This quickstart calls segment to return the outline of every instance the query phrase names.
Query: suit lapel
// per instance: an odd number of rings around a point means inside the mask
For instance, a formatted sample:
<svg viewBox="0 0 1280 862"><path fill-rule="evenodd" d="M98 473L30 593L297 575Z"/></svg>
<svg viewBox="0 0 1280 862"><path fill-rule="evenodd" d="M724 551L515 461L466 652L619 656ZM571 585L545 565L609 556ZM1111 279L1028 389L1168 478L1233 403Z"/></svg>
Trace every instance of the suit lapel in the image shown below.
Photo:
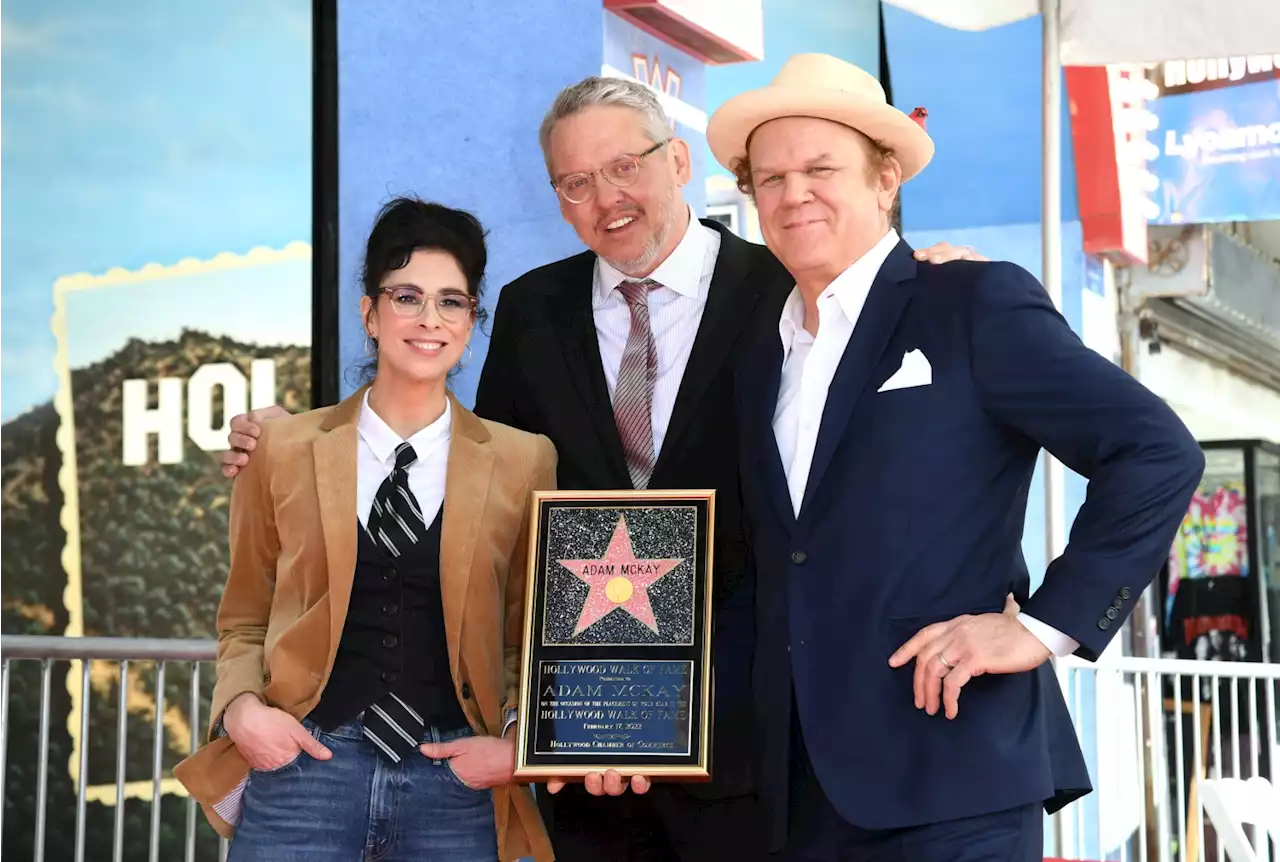
<svg viewBox="0 0 1280 862"><path fill-rule="evenodd" d="M329 415L321 426L322 434L312 442L313 465L328 572L330 617L330 636L328 666L332 666L347 614L356 563L357 495L357 422L367 387L362 388L339 404Z"/></svg>
<svg viewBox="0 0 1280 862"><path fill-rule="evenodd" d="M878 272L828 391L801 509L803 515L820 485L853 411L863 394L870 374L880 359L912 294L911 284L917 268L911 247L900 240Z"/></svg>
<svg viewBox="0 0 1280 862"><path fill-rule="evenodd" d="M784 466L781 460L773 428L773 420L780 387L782 360L781 342L775 338L770 344L762 346L753 352L743 366L742 379L748 383L743 403L744 445L750 445L757 460L764 486L765 496L772 501L781 520L788 530L794 525L795 519Z"/></svg>
<svg viewBox="0 0 1280 862"><path fill-rule="evenodd" d="M721 242L706 303L695 340L678 390L672 413L654 471L654 476L659 476L671 453L677 449L680 436L687 428L700 400L713 379L722 368L743 327L753 314L763 287L759 282L746 279L751 270L745 243L713 222L703 222L721 233Z"/></svg>
<svg viewBox="0 0 1280 862"><path fill-rule="evenodd" d="M596 431L601 443L603 453L618 487L627 488L631 483L605 380L592 306L595 256L587 252L570 260L572 267L566 275L556 307L556 324L554 332L564 351L568 373L585 407L587 418Z"/></svg>
<svg viewBox="0 0 1280 862"><path fill-rule="evenodd" d="M442 518L440 573L442 602L451 669L454 679L461 679L459 668L461 637L469 579L489 490L494 461L489 432L481 420L463 407L450 395L452 411L451 438L446 470L446 484Z"/></svg>

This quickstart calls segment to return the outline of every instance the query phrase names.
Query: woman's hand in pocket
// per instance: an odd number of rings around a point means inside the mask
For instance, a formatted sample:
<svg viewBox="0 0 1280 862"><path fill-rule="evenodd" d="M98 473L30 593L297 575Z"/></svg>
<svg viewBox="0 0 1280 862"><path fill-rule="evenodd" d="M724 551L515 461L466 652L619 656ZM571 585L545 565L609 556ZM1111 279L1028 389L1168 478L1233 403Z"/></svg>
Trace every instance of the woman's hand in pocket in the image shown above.
<svg viewBox="0 0 1280 862"><path fill-rule="evenodd" d="M458 779L471 788L481 790L508 783L512 780L515 764L515 747L514 740L489 736L474 736L441 743L426 743L419 746L420 753L434 760L446 760Z"/></svg>
<svg viewBox="0 0 1280 862"><path fill-rule="evenodd" d="M285 766L304 752L319 760L327 760L332 756L330 751L323 745L296 719L285 711L263 704L254 694L246 693L235 699L228 707L224 715L224 728L242 756L254 770L269 771Z"/></svg>

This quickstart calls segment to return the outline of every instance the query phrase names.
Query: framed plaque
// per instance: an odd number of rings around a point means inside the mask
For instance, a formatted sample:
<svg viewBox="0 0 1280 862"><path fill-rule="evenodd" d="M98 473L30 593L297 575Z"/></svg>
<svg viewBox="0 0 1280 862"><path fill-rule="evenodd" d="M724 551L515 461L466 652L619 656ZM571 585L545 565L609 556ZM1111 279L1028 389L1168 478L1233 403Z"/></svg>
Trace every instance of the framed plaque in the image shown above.
<svg viewBox="0 0 1280 862"><path fill-rule="evenodd" d="M712 708L710 645L714 490L594 492L536 492L531 516L529 566L517 739L516 780L580 777L609 769L663 780L709 781Z"/></svg>

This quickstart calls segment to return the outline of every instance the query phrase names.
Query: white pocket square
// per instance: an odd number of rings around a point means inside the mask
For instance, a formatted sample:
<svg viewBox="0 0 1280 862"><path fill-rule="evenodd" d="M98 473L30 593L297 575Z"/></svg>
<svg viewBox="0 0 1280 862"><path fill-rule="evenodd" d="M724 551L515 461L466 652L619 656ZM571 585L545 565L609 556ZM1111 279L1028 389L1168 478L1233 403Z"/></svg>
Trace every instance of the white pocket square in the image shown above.
<svg viewBox="0 0 1280 862"><path fill-rule="evenodd" d="M926 386L932 384L932 371L930 363L918 348L905 353L900 368L876 391L883 392L899 389Z"/></svg>

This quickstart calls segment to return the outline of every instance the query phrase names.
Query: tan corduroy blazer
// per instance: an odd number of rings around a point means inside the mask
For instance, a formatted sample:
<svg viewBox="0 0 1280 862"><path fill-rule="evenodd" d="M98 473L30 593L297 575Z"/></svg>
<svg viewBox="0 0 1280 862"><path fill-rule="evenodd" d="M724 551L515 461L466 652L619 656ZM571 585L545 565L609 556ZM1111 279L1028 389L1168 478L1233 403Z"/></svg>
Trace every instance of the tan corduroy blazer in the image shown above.
<svg viewBox="0 0 1280 862"><path fill-rule="evenodd" d="M362 389L338 405L266 423L252 459L234 483L230 513L231 565L218 616L218 660L211 714L217 720L236 696L248 691L301 720L317 704L330 674L347 612L356 562L357 422L364 395ZM555 488L556 453L549 439L478 418L451 397L452 417L441 539L441 592L451 671L461 707L476 734L500 735L505 705L516 706L524 609L529 517L532 491ZM174 770L219 833L229 838L235 829L213 812L212 804L226 797L251 770L228 737L215 737L211 726L209 742ZM541 862L554 857L530 789L515 784L493 788L499 856L503 861L531 855Z"/></svg>

